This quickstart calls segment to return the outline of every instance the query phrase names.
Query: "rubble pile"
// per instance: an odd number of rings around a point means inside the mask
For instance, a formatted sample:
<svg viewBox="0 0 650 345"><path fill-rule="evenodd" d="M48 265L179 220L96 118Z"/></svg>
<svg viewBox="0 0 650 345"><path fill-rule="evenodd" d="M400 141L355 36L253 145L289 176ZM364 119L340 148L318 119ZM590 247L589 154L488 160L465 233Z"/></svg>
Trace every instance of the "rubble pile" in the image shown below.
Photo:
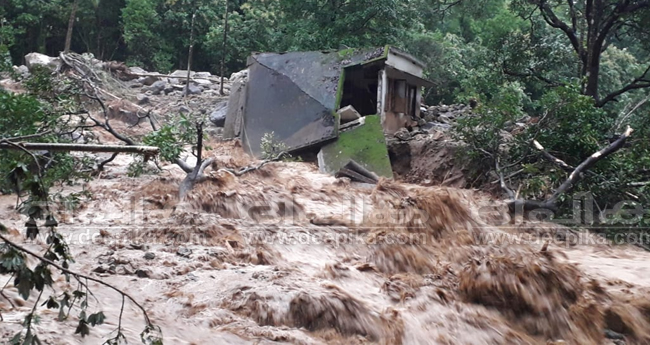
<svg viewBox="0 0 650 345"><path fill-rule="evenodd" d="M169 74L147 71L139 67L129 67L121 62L96 60L91 54L83 54L79 56L89 64L95 70L101 70L109 72L121 83L114 93L137 105L141 108L145 108L163 116L170 114L198 114L207 115L216 127L223 127L225 120L225 114L219 115L219 111L225 111L224 103L230 94L231 86L235 83L246 83L248 70L233 73L230 78L224 78L223 95L221 93L221 77L208 72L190 71L188 84L188 70L176 70ZM27 78L35 68L45 68L55 72L59 72L63 64L60 57L52 57L37 53L31 53L25 56L25 65L13 67L14 73L21 79ZM129 115L134 112L128 105L119 106L116 112ZM5 88L12 83L8 77L0 82ZM132 119L137 117L131 114Z"/></svg>
<svg viewBox="0 0 650 345"><path fill-rule="evenodd" d="M432 128L444 130L448 130L456 123L457 119L466 116L471 116L472 112L472 108L470 105L458 104L453 105L442 105L423 107L421 112L422 118L426 123L421 127L426 130Z"/></svg>

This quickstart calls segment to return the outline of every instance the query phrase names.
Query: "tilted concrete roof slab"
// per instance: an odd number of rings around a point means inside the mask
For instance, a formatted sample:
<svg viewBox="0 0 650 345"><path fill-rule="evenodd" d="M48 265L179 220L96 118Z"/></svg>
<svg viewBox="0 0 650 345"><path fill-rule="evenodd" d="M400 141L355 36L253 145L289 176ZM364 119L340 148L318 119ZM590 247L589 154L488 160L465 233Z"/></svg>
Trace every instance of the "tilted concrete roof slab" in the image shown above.
<svg viewBox="0 0 650 345"><path fill-rule="evenodd" d="M265 133L273 133L275 138L281 141L292 151L326 142L338 136L338 121L335 111L340 101L340 81L344 67L375 59L387 58L387 48L374 48L365 50L348 50L329 52L316 52L266 53L254 54L249 60L249 81L247 85L242 138L246 150L256 156L261 156L261 140Z"/></svg>

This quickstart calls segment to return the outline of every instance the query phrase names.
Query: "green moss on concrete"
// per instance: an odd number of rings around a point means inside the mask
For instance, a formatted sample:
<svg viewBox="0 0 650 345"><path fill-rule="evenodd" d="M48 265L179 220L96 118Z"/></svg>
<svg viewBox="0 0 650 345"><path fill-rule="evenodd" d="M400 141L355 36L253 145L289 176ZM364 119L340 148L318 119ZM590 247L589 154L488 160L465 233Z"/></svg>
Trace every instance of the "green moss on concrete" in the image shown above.
<svg viewBox="0 0 650 345"><path fill-rule="evenodd" d="M343 92L345 79L346 75L345 69L342 69L341 72L338 83L335 104L335 108L333 109L337 110L340 108L340 104L342 99Z"/></svg>
<svg viewBox="0 0 650 345"><path fill-rule="evenodd" d="M340 133L338 140L322 148L321 155L324 170L329 173L336 173L351 160L354 160L369 170L380 176L391 178L393 177L392 169L379 116L374 115L365 117L365 124L357 128Z"/></svg>
<svg viewBox="0 0 650 345"><path fill-rule="evenodd" d="M347 48L349 49L346 49L338 51L339 58L342 59L348 59L352 57L355 53L355 49L351 48Z"/></svg>

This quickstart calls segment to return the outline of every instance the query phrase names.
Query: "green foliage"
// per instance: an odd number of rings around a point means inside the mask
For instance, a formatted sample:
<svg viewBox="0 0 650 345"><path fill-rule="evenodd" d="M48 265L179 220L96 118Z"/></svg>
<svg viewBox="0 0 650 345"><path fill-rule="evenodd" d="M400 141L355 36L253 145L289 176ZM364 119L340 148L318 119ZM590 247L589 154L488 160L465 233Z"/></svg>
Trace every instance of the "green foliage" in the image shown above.
<svg viewBox="0 0 650 345"><path fill-rule="evenodd" d="M0 158L0 173L3 178L0 183L3 192L15 192L23 198L18 210L28 217L25 226L25 238L29 241L40 240L48 245L44 252L34 254L3 236L0 246L0 274L11 275L20 296L34 305L24 318L22 330L11 337L9 344L41 344L33 326L40 321L39 307L59 310L58 320L68 319L72 310L79 311L79 322L75 332L83 337L89 334L90 328L104 323L106 316L100 311L90 314L91 308L88 297L92 294L87 284L88 278L68 270L73 260L63 235L57 231L58 224L54 210L55 197L50 194L50 189L57 184L72 183L79 178L89 178L88 171L83 171L92 163L85 157L73 156L66 152L30 151L17 148L10 151L4 149ZM31 77L24 81L26 94L16 94L0 90L0 139L6 143L19 142L27 135L32 142L65 142L73 122L82 120L71 121L71 115L60 116L63 112L79 113L81 106L78 102L79 86L64 79L53 79L50 71L34 69ZM75 208L86 193L74 193L64 197L58 196L58 201L66 208ZM62 294L47 296L48 291L55 291L53 276L55 272L64 277L68 284ZM115 339L119 341L120 328ZM1 224L0 230L7 229ZM36 259L35 267L32 259Z"/></svg>
<svg viewBox="0 0 650 345"><path fill-rule="evenodd" d="M165 160L171 162L178 158L183 150L182 146L178 144L176 127L171 125L164 125L157 131L152 132L143 138L143 143L152 146L156 146L160 148L160 157Z"/></svg>
<svg viewBox="0 0 650 345"><path fill-rule="evenodd" d="M277 157L281 153L286 151L288 147L280 140L276 137L274 131L268 132L264 134L261 140L260 148L262 153L262 159L271 159Z"/></svg>

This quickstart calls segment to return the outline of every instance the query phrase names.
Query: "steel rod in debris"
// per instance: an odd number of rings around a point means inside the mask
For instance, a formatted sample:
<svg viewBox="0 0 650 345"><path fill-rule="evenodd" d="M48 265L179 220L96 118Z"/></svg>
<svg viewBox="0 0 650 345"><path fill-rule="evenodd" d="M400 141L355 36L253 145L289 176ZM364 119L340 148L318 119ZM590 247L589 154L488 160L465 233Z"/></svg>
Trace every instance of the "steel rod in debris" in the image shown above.
<svg viewBox="0 0 650 345"><path fill-rule="evenodd" d="M132 153L148 155L157 155L159 152L159 148L154 146L119 145L101 145L81 144L59 143L32 143L0 141L0 149L29 150L67 151L92 152L102 152L113 153L117 152L122 153Z"/></svg>

